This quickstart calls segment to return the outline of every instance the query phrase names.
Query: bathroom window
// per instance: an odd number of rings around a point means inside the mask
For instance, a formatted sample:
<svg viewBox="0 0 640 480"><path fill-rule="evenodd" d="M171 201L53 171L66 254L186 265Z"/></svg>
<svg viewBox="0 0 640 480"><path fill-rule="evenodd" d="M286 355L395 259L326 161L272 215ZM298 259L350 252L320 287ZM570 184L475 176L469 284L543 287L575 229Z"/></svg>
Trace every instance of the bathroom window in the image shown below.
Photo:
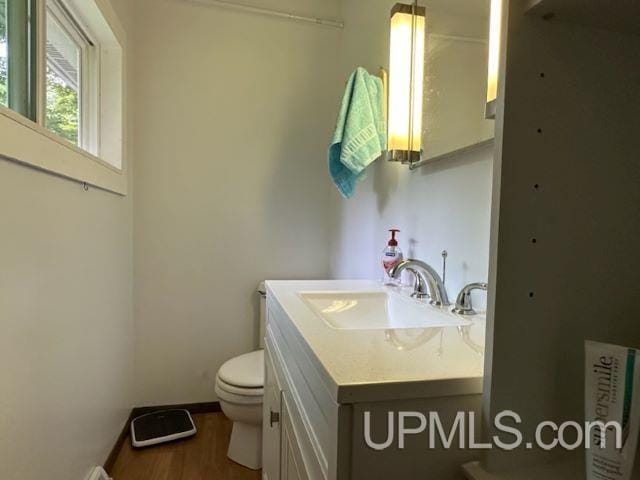
<svg viewBox="0 0 640 480"><path fill-rule="evenodd" d="M46 12L46 107L45 124L46 128L69 141L89 151L93 150L88 138L87 131L93 113L88 110L88 98L92 93L87 80L96 74L90 70L88 58L92 53L92 44L77 22L61 4L54 0L48 0Z"/></svg>
<svg viewBox="0 0 640 480"><path fill-rule="evenodd" d="M123 166L124 66L125 33L108 0L0 0L0 157L26 164L117 193L126 194L127 179Z"/></svg>

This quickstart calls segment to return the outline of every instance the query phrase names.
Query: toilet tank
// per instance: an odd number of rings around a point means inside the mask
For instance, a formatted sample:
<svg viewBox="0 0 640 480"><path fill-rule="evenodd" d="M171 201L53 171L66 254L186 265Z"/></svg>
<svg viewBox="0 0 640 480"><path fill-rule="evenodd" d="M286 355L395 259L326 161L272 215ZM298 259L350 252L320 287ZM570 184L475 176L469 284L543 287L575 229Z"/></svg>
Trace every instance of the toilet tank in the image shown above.
<svg viewBox="0 0 640 480"><path fill-rule="evenodd" d="M266 332L266 291L265 282L261 282L258 287L259 300L260 304L259 313L259 348L264 348L264 340Z"/></svg>

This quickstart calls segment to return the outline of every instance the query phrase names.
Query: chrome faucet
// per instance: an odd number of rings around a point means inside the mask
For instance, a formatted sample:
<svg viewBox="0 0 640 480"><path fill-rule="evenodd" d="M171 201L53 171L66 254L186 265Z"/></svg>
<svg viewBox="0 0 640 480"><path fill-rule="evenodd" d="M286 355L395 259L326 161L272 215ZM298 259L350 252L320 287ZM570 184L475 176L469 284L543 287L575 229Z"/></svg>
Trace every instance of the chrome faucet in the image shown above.
<svg viewBox="0 0 640 480"><path fill-rule="evenodd" d="M409 259L399 263L388 272L391 277L398 279L404 270L411 271L414 275L415 279L413 296L417 298L424 298L428 297L431 299L430 304L437 306L446 306L450 305L444 284L439 274L428 264L419 260L413 259Z"/></svg>
<svg viewBox="0 0 640 480"><path fill-rule="evenodd" d="M477 290L487 290L487 283L471 283L463 288L460 292L457 298L455 307L451 310L455 313L462 315L474 315L477 313L473 308L471 295L472 291Z"/></svg>

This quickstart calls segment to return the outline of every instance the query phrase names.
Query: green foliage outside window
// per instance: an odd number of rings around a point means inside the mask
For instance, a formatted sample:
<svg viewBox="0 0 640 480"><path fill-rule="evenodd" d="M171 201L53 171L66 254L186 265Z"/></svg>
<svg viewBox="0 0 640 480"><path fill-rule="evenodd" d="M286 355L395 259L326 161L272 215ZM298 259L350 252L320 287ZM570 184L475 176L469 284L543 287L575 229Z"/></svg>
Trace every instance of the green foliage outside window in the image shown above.
<svg viewBox="0 0 640 480"><path fill-rule="evenodd" d="M7 60L6 56L0 56L0 104L7 106ZM0 51L6 51L6 0L0 0Z"/></svg>
<svg viewBox="0 0 640 480"><path fill-rule="evenodd" d="M46 121L45 126L51 131L75 144L78 144L79 122L79 110L78 93L67 85L54 71L48 68L47 71L47 96Z"/></svg>
<svg viewBox="0 0 640 480"><path fill-rule="evenodd" d="M0 56L0 104L7 106L7 76L6 59Z"/></svg>

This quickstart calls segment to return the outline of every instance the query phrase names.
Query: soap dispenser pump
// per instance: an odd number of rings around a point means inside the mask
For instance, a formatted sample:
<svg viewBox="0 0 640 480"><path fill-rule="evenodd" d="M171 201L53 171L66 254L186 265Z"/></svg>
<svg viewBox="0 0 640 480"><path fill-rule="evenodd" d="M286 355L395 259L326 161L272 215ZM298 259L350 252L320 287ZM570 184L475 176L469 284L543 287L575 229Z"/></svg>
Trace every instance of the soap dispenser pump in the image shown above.
<svg viewBox="0 0 640 480"><path fill-rule="evenodd" d="M384 271L384 284L395 285L399 284L399 281L390 276L388 272L404 260L402 251L398 245L398 242L395 235L401 231L397 229L390 229L391 237L387 243L387 247L383 250L382 263Z"/></svg>

